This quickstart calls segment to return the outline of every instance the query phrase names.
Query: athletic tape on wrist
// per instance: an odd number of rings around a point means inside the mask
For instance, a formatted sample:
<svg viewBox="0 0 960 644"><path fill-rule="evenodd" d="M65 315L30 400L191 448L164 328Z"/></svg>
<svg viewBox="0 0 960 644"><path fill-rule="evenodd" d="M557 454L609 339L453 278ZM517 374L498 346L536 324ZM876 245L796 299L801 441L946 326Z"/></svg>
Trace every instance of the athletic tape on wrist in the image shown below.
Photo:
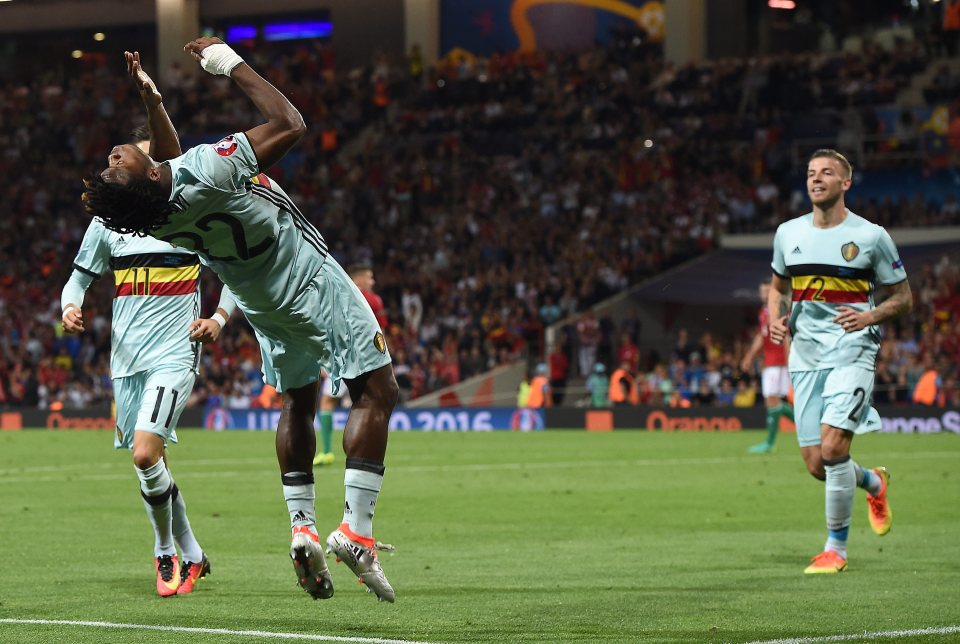
<svg viewBox="0 0 960 644"><path fill-rule="evenodd" d="M210 318L218 322L222 330L226 323L226 318L223 317L219 312L215 312Z"/></svg>
<svg viewBox="0 0 960 644"><path fill-rule="evenodd" d="M206 47L200 52L201 58L200 62L203 69L209 73L215 75L221 75L230 76L233 70L240 64L244 62L242 58L228 45L221 43L216 43Z"/></svg>

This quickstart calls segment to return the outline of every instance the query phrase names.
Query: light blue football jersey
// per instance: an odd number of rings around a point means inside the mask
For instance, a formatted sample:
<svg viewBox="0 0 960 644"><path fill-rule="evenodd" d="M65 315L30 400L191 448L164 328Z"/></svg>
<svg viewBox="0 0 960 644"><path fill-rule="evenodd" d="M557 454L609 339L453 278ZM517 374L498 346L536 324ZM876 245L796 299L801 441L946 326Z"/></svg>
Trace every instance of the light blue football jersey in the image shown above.
<svg viewBox="0 0 960 644"><path fill-rule="evenodd" d="M199 279L200 263L196 254L150 237L123 235L106 229L99 220L93 219L87 229L74 262L74 269L94 278L113 272L115 295L113 304L111 366L111 377L124 377L163 365L179 365L196 371L199 360L200 344L189 339L189 324L199 317L200 307Z"/></svg>
<svg viewBox="0 0 960 644"><path fill-rule="evenodd" d="M858 332L847 333L833 320L840 305L859 310L868 310L874 307L873 295L876 284L890 285L902 282L907 276L895 244L884 228L848 211L846 219L839 225L824 229L813 226L813 212L785 222L778 227L774 241L772 269L780 277L790 279L792 287L792 309L790 317L791 340L789 371L808 371L852 365L874 370L881 339L880 326L870 326Z"/></svg>
<svg viewBox="0 0 960 644"><path fill-rule="evenodd" d="M245 134L237 133L216 143L196 146L181 156L167 162L172 172L171 200L176 208L168 223L152 233L155 237L197 253L203 262L214 270L233 293L241 309L248 313L268 313L287 308L317 275L327 256L327 247L322 237L277 184L259 172L258 162Z"/></svg>

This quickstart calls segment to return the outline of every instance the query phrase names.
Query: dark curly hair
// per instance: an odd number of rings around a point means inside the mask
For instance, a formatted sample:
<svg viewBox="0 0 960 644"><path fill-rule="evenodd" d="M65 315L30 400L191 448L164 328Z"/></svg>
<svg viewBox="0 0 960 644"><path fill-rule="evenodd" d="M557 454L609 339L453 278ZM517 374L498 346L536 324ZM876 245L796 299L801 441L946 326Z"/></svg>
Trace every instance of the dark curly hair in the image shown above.
<svg viewBox="0 0 960 644"><path fill-rule="evenodd" d="M151 137L151 133L147 124L143 123L133 129L130 134L130 142L135 144L144 141L150 141Z"/></svg>
<svg viewBox="0 0 960 644"><path fill-rule="evenodd" d="M146 236L169 221L174 206L169 202L167 192L157 183L145 178L132 179L124 184L105 181L100 175L94 175L84 181L85 188L81 197L87 213L101 220L106 228L122 234L133 234L139 236Z"/></svg>

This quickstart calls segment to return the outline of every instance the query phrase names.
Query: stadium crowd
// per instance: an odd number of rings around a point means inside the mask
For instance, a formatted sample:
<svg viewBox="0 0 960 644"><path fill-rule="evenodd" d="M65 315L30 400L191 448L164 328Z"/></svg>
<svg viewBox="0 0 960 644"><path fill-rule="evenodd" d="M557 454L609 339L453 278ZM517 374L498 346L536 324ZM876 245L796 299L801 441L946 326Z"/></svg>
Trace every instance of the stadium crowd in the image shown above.
<svg viewBox="0 0 960 644"><path fill-rule="evenodd" d="M307 136L271 173L320 229L341 264L371 263L390 319L386 332L404 398L416 397L508 361L546 356L543 330L657 272L711 249L723 233L766 231L806 209L788 142L811 134L842 135L846 114L856 113L860 133L880 133L873 106L891 101L931 60L921 41L899 42L893 52L868 44L860 54L790 54L672 67L625 35L606 48L580 54L455 56L426 71L415 57L396 67L379 54L368 68L335 72L332 51L323 44L241 52L298 106L310 126ZM0 406L84 406L109 400L110 291L92 288L84 307L90 330L78 338L61 334L58 296L87 223L78 202L80 178L103 164L107 151L141 121L143 108L119 65L80 61L75 69L54 68L0 88L0 168L9 179L0 189L6 215L0 222ZM898 342L885 345L880 379L889 373L895 400L929 356L955 356L943 375L954 400L958 342L957 271L955 263L926 267L916 276L921 310L896 328ZM666 404L675 392L703 404L731 401L754 380L736 369L744 341L721 347L711 338L701 338L697 348L643 361L646 400ZM176 66L160 74L165 102L186 147L231 133L238 123L257 122L252 106L222 78L195 79ZM204 355L195 403L215 397L236 408L259 404L259 349L248 326L234 320ZM960 209L954 199L857 201L850 207L876 223L918 226L960 224ZM637 329L613 329L601 319L594 339L597 358L611 365L626 344L643 345ZM215 308L219 284L212 277L203 283L205 314ZM582 346L566 344L571 361Z"/></svg>
<svg viewBox="0 0 960 644"><path fill-rule="evenodd" d="M596 359L584 367L590 372L599 363L598 372L606 375L618 367L625 368L633 377L638 390L639 404L681 406L698 405L751 407L761 403L760 383L761 359L757 358L750 369L742 370L741 363L757 330L756 326L745 325L741 336L723 340L706 331L695 337L685 328L678 329L675 344L666 351L652 348L641 350L634 322L625 323L619 333L610 322L600 320ZM878 360L874 402L881 404L922 404L960 407L960 255L945 255L938 260L918 266L910 276L915 302L914 310L908 316L897 320L886 330ZM934 374L936 389L927 401L917 388L921 378L928 373ZM562 401L567 380L563 373L551 373L551 381L560 388ZM587 401L577 386L568 390L579 397L581 405ZM577 336L577 329L571 325L567 336Z"/></svg>

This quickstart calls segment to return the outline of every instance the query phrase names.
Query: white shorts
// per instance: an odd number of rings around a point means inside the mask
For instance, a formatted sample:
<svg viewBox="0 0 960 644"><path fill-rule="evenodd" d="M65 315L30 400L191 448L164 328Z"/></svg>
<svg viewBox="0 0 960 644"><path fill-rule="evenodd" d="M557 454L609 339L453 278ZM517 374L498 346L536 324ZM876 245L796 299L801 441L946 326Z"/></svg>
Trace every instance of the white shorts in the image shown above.
<svg viewBox="0 0 960 644"><path fill-rule="evenodd" d="M179 366L162 366L128 376L115 378L113 382L117 411L117 427L114 447L132 449L134 431L146 431L161 436L165 443L177 443L176 428L193 388L196 375L191 368Z"/></svg>
<svg viewBox="0 0 960 644"><path fill-rule="evenodd" d="M786 397L788 393L790 384L790 375L786 366L772 366L768 367L764 367L761 374L761 389L763 397Z"/></svg>
<svg viewBox="0 0 960 644"><path fill-rule="evenodd" d="M875 375L875 371L857 366L847 366L831 369L795 372L791 373L794 390L794 411L798 441L802 448L821 444L821 424L860 434L877 431L881 425L879 413L871 406Z"/></svg>
<svg viewBox="0 0 960 644"><path fill-rule="evenodd" d="M264 381L282 392L288 389L302 387L319 379L321 370L327 373L337 386L342 379L353 379L391 363L391 358L378 322L365 298L352 280L332 257L327 257L318 274L290 305L267 313L245 313L260 344L263 366Z"/></svg>

